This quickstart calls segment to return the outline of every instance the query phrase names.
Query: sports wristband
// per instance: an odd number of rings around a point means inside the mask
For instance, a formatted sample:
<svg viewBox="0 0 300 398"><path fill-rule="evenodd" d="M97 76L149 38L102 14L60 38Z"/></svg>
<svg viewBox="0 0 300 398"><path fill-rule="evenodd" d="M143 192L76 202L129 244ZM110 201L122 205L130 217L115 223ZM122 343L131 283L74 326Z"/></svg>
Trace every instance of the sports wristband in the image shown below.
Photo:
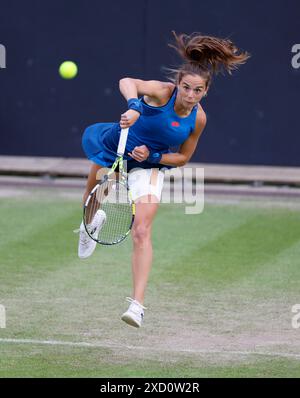
<svg viewBox="0 0 300 398"><path fill-rule="evenodd" d="M142 106L141 102L136 98L132 98L127 101L128 107L128 109L132 109L142 114L143 107Z"/></svg>
<svg viewBox="0 0 300 398"><path fill-rule="evenodd" d="M150 154L148 158L147 159L148 162L153 163L159 163L161 161L162 155L161 153L157 152L150 152Z"/></svg>

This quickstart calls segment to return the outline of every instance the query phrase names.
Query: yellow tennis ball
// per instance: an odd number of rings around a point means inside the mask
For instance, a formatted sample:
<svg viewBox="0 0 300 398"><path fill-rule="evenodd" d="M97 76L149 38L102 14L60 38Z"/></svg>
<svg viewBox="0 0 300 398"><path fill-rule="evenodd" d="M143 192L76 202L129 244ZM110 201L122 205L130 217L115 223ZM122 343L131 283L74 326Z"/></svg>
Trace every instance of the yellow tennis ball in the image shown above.
<svg viewBox="0 0 300 398"><path fill-rule="evenodd" d="M66 61L62 63L59 68L59 72L62 78L66 79L70 79L74 78L77 74L78 70L77 66L74 62L70 61Z"/></svg>

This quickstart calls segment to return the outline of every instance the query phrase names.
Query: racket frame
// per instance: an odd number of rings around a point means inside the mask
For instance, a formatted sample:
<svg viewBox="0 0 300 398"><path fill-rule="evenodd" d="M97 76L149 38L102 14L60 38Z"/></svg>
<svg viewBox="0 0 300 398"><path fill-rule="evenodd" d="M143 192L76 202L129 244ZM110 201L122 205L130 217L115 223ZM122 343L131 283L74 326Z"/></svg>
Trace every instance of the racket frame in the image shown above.
<svg viewBox="0 0 300 398"><path fill-rule="evenodd" d="M89 194L84 204L83 209L83 223L86 231L89 237L98 243L104 245L108 245L108 246L120 243L127 237L131 230L132 226L134 222L135 214L135 204L132 198L130 190L128 185L126 172L124 172L123 155L125 150L128 132L128 128L126 129L122 129L118 146L117 157L114 162L107 174L106 174L101 178L100 182L95 185ZM112 242L104 242L94 238L89 232L87 226L85 222L85 217L89 202L94 193L98 188L102 184L108 180L111 175L115 172L118 165L119 167L119 174L117 183L124 185L126 187L132 211L132 217L130 225L126 234L117 240Z"/></svg>

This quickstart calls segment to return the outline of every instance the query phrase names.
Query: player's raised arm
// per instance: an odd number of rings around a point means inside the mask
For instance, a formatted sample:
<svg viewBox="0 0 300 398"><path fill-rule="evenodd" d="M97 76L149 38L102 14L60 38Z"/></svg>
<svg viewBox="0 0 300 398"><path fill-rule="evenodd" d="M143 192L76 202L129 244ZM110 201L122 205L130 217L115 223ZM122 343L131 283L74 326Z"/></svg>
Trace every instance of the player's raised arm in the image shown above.
<svg viewBox="0 0 300 398"><path fill-rule="evenodd" d="M169 82L164 82L153 80L147 81L126 77L119 80L119 87L122 94L126 100L133 98L137 98L138 96L145 95L158 102L163 101L167 98L169 98L171 93L174 88L174 84Z"/></svg>
<svg viewBox="0 0 300 398"><path fill-rule="evenodd" d="M138 119L141 113L142 106L137 98L142 95L146 97L148 103L152 103L153 105L158 106L162 105L167 102L171 95L174 88L174 84L167 82L163 82L154 80L148 81L126 77L119 80L119 85L120 91L126 100L128 104L128 110L121 115L120 124L121 128L127 128L133 125Z"/></svg>

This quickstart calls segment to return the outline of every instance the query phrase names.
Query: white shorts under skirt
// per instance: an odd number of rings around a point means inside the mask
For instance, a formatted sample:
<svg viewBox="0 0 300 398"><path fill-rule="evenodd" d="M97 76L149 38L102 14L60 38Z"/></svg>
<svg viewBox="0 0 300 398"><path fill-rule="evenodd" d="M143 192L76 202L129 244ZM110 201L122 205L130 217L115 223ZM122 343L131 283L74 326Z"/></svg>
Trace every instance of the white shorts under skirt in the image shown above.
<svg viewBox="0 0 300 398"><path fill-rule="evenodd" d="M139 198L143 196L150 195L154 195L160 203L163 186L164 178L164 172L156 168L151 169L141 169L133 170L129 172L128 179L128 184L131 192L132 198L135 202Z"/></svg>

